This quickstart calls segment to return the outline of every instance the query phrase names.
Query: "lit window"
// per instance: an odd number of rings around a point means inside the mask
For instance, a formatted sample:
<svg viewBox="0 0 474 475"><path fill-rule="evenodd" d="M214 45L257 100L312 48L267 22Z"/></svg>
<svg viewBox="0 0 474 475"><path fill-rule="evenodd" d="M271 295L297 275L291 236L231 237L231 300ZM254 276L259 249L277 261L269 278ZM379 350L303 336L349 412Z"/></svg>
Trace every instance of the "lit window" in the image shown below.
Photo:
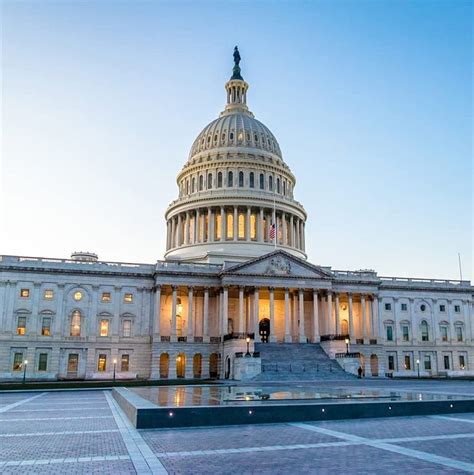
<svg viewBox="0 0 474 475"><path fill-rule="evenodd" d="M256 215L254 214L253 213L250 217L250 237L253 241L254 240L256 239Z"/></svg>
<svg viewBox="0 0 474 475"><path fill-rule="evenodd" d="M411 359L410 355L405 355L404 358L404 366L406 370L410 370L411 368Z"/></svg>
<svg viewBox="0 0 474 475"><path fill-rule="evenodd" d="M445 312L446 310L446 306L444 305L440 305L439 308L440 312Z"/></svg>
<svg viewBox="0 0 474 475"><path fill-rule="evenodd" d="M132 324L131 320L123 320L122 327L122 332L124 337L131 337L131 326L132 328L131 322Z"/></svg>
<svg viewBox="0 0 474 475"><path fill-rule="evenodd" d="M448 340L448 327L446 326L441 326L441 333L442 341L447 342Z"/></svg>
<svg viewBox="0 0 474 475"><path fill-rule="evenodd" d="M240 213L238 217L238 239L245 239L245 218L244 214Z"/></svg>
<svg viewBox="0 0 474 475"><path fill-rule="evenodd" d="M43 317L42 322L42 324L41 335L46 336L50 336L51 322L51 317Z"/></svg>
<svg viewBox="0 0 474 475"><path fill-rule="evenodd" d="M17 334L20 335L25 335L26 331L26 317L24 316L20 316L18 317L17 326Z"/></svg>
<svg viewBox="0 0 474 475"><path fill-rule="evenodd" d="M407 305L406 303L402 303L401 306L401 311L407 311Z"/></svg>
<svg viewBox="0 0 474 475"><path fill-rule="evenodd" d="M82 292L78 291L76 291L73 295L74 300L79 301L81 300L83 296Z"/></svg>
<svg viewBox="0 0 474 475"><path fill-rule="evenodd" d="M129 355L127 354L122 354L121 359L121 371L125 372L129 371Z"/></svg>
<svg viewBox="0 0 474 475"><path fill-rule="evenodd" d="M386 327L386 331L387 341L393 341L393 327L390 325Z"/></svg>
<svg viewBox="0 0 474 475"><path fill-rule="evenodd" d="M111 293L109 292L103 292L102 294L101 301L104 302L110 302L111 300Z"/></svg>
<svg viewBox="0 0 474 475"><path fill-rule="evenodd" d="M385 303L384 307L386 311L390 311L391 309L391 303Z"/></svg>
<svg viewBox="0 0 474 475"><path fill-rule="evenodd" d="M463 355L459 355L459 365L461 370L465 370L465 356Z"/></svg>
<svg viewBox="0 0 474 475"><path fill-rule="evenodd" d="M29 289L21 289L20 292L20 296L23 298L29 298L29 293L30 293Z"/></svg>
<svg viewBox="0 0 474 475"><path fill-rule="evenodd" d="M460 313L460 305L455 305L454 307L455 313Z"/></svg>
<svg viewBox="0 0 474 475"><path fill-rule="evenodd" d="M80 336L81 326L81 313L77 310L72 313L71 321L70 336Z"/></svg>
<svg viewBox="0 0 474 475"><path fill-rule="evenodd" d="M221 216L220 214L216 214L215 219L215 240L220 240L221 238L222 229L221 226Z"/></svg>
<svg viewBox="0 0 474 475"><path fill-rule="evenodd" d="M227 239L233 239L233 215L232 213L228 213L227 216Z"/></svg>
<svg viewBox="0 0 474 475"><path fill-rule="evenodd" d="M75 353L71 353L68 355L67 372L71 374L77 373L78 369L79 358L79 354Z"/></svg>
<svg viewBox="0 0 474 475"><path fill-rule="evenodd" d="M124 296L124 302L127 303L132 303L133 301L133 294L131 293L125 293Z"/></svg>
<svg viewBox="0 0 474 475"><path fill-rule="evenodd" d="M109 324L109 320L105 319L100 321L100 336L102 337L106 337L108 336Z"/></svg>
<svg viewBox="0 0 474 475"><path fill-rule="evenodd" d="M106 370L106 366L107 358L106 354L99 354L98 363L98 372L105 372Z"/></svg>
<svg viewBox="0 0 474 475"><path fill-rule="evenodd" d="M41 353L39 354L38 367L38 371L47 371L47 366L48 354L46 353Z"/></svg>
<svg viewBox="0 0 474 475"><path fill-rule="evenodd" d="M421 331L422 341L429 341L429 336L428 323L424 320L423 320L420 325Z"/></svg>
<svg viewBox="0 0 474 475"><path fill-rule="evenodd" d="M22 370L23 362L23 353L19 352L15 352L14 354L13 367L13 371L20 371Z"/></svg>
<svg viewBox="0 0 474 475"><path fill-rule="evenodd" d="M44 292L44 299L48 300L52 300L54 297L54 291L51 289L46 289Z"/></svg>
<svg viewBox="0 0 474 475"><path fill-rule="evenodd" d="M458 343L463 341L463 331L461 326L457 326L456 329L456 333Z"/></svg>

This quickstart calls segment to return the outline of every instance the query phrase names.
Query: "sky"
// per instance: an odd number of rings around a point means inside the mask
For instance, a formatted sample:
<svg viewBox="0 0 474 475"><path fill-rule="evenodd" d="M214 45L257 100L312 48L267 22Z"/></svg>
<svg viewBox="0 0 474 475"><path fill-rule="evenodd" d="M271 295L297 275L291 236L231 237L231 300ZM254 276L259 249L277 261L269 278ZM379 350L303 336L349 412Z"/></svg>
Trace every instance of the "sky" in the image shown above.
<svg viewBox="0 0 474 475"><path fill-rule="evenodd" d="M176 180L197 134L223 110L226 100L224 85L231 75L233 46L240 46L242 75L250 85L247 102L257 118L270 128L279 142L284 158L297 178L295 197L307 209L306 244L309 262L339 269L375 269L379 275L459 279L458 252L461 256L463 278L472 279L472 61L472 5L468 0L442 1L188 1L3 1L1 16L2 121L1 125L0 254L67 258L74 251L93 251L103 260L153 263L165 253L165 209L178 195Z"/></svg>

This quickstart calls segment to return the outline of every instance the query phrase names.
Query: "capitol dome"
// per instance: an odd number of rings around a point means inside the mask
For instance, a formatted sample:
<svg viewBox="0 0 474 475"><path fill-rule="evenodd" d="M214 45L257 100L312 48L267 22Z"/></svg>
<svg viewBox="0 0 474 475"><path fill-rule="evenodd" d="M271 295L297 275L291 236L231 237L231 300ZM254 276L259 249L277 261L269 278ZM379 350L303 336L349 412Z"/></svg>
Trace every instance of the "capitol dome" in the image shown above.
<svg viewBox="0 0 474 475"><path fill-rule="evenodd" d="M241 77L239 52L235 47L233 75L225 85L227 100L225 110L202 130L193 143L188 159L177 178L179 197L170 204L166 213L167 227L167 244L166 259L199 262L243 261L272 251L277 246L299 257L306 258L304 241L305 209L292 197L296 179L283 159L278 141L269 129L254 117L247 105L247 93L249 86Z"/></svg>

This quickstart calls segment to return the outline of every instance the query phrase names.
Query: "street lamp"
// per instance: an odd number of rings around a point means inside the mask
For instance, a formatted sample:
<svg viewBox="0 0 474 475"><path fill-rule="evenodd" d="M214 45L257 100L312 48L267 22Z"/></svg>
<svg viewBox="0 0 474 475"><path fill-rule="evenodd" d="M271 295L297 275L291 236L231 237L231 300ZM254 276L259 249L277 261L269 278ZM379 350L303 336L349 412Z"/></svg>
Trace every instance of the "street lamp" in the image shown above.
<svg viewBox="0 0 474 475"><path fill-rule="evenodd" d="M115 358L113 361L113 380L115 383L116 375L116 365L117 361Z"/></svg>
<svg viewBox="0 0 474 475"><path fill-rule="evenodd" d="M26 379L26 372L28 361L29 360L24 360L24 364L23 379L23 384L25 383Z"/></svg>
<svg viewBox="0 0 474 475"><path fill-rule="evenodd" d="M350 342L349 338L345 338L346 350L346 355L350 354L349 353L349 342Z"/></svg>
<svg viewBox="0 0 474 475"><path fill-rule="evenodd" d="M248 357L250 357L251 356L249 350L249 346L250 340L251 340L249 336L246 337L247 351L245 356Z"/></svg>
<svg viewBox="0 0 474 475"><path fill-rule="evenodd" d="M420 366L420 361L418 358L416 361L417 367L418 379L420 376L420 369L419 364Z"/></svg>

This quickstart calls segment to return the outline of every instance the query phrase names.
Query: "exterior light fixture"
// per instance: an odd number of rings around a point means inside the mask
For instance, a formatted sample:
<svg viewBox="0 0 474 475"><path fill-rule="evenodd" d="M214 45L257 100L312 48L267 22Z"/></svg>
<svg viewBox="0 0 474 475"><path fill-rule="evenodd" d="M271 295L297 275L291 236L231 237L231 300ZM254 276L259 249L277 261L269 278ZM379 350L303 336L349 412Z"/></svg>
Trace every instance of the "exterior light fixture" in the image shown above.
<svg viewBox="0 0 474 475"><path fill-rule="evenodd" d="M417 366L417 370L418 378L420 377L420 361L418 358L416 361Z"/></svg>
<svg viewBox="0 0 474 475"><path fill-rule="evenodd" d="M247 336L246 341L247 349L245 357L246 355L246 357L250 357L251 356L249 350L250 337Z"/></svg>
<svg viewBox="0 0 474 475"><path fill-rule="evenodd" d="M349 344L350 340L349 338L345 338L346 350L346 355L350 354L349 353Z"/></svg>
<svg viewBox="0 0 474 475"><path fill-rule="evenodd" d="M116 377L116 369L117 359L114 359L113 362L113 380L115 383Z"/></svg>
<svg viewBox="0 0 474 475"><path fill-rule="evenodd" d="M23 368L24 366L23 377L23 384L25 383L26 379L26 372L28 361L29 360L24 360L24 364Z"/></svg>

